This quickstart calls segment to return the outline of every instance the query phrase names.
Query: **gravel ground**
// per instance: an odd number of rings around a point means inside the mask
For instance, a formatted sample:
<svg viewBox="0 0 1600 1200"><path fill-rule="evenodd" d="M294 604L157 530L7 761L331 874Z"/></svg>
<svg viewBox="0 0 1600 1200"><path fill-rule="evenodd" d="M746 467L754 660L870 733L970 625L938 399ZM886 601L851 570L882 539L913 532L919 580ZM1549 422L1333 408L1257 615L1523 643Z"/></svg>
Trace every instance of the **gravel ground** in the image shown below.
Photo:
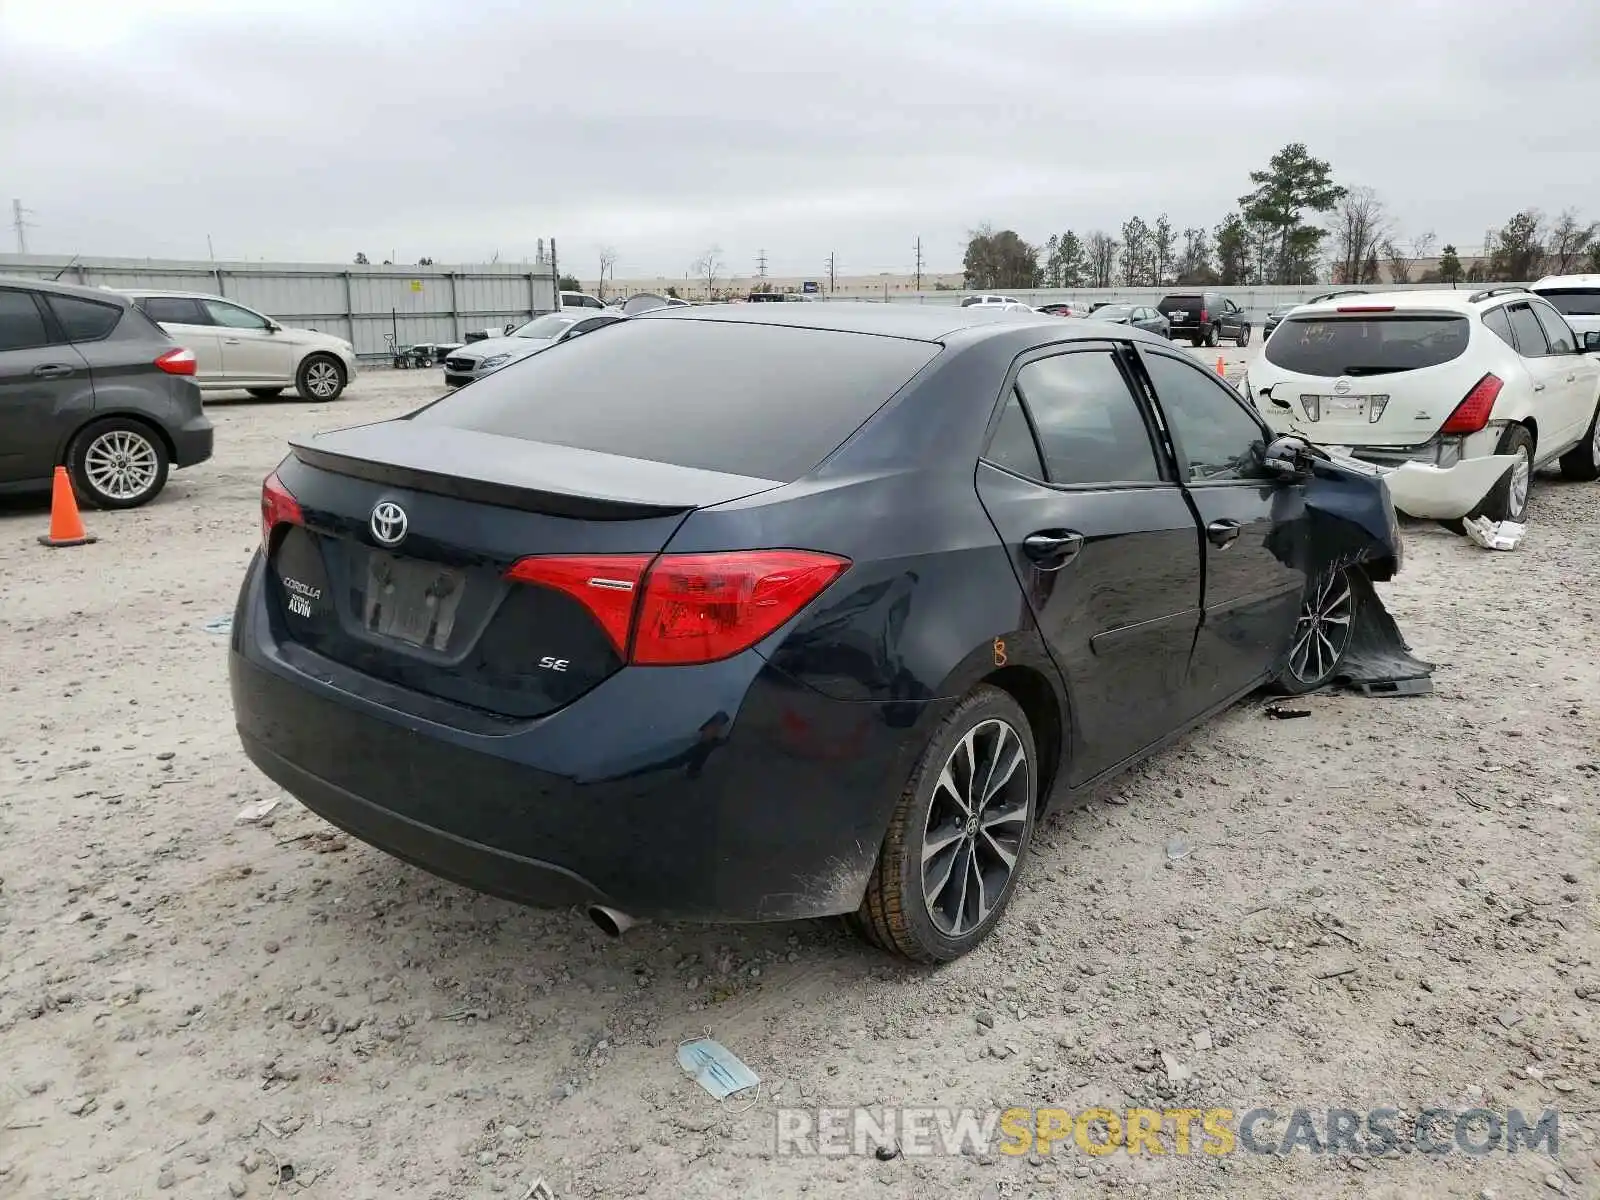
<svg viewBox="0 0 1600 1200"><path fill-rule="evenodd" d="M1402 701L1316 695L1309 720L1271 721L1247 701L1040 832L1026 880L999 935L963 961L932 972L898 965L825 922L756 928L644 927L608 942L578 913L528 911L445 884L340 836L288 799L255 825L236 821L242 807L279 794L243 758L229 718L223 639L204 626L227 613L257 538L258 487L290 432L390 416L435 393L437 374L370 372L336 405L217 401L218 454L140 512L85 514L98 545L50 552L34 544L48 516L33 502L0 509L0 1197L345 1195L355 1197L523 1196L542 1177L555 1197L1538 1196L1600 1194L1595 1043L1597 837L1600 488L1540 479L1524 546L1494 555L1429 525L1409 526L1406 571L1382 592L1417 653L1439 664L1433 696ZM799 1159L773 1156L774 1104L1193 1107L1561 1108L1560 1154L1487 1155L1092 1156ZM754 1107L720 1111L674 1064L675 1044L708 1029L765 1077Z"/></svg>

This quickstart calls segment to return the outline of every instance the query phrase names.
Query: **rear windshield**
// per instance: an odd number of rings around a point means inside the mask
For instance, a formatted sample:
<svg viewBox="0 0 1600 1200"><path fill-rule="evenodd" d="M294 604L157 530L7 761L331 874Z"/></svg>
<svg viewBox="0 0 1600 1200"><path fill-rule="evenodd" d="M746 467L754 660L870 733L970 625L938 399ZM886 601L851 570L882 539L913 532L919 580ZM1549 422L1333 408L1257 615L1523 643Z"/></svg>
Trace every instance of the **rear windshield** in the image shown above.
<svg viewBox="0 0 1600 1200"><path fill-rule="evenodd" d="M477 381L418 412L412 419L422 424L447 426L708 470L788 482L811 471L942 349L936 344L887 337L758 324L646 317L618 323L604 339L574 338Z"/></svg>
<svg viewBox="0 0 1600 1200"><path fill-rule="evenodd" d="M1203 296L1199 294L1173 294L1164 298L1157 307L1164 311L1170 306L1178 307L1191 306L1200 306L1203 301Z"/></svg>
<svg viewBox="0 0 1600 1200"><path fill-rule="evenodd" d="M1537 294L1552 304L1566 316L1600 316L1600 286L1580 288L1540 289Z"/></svg>
<svg viewBox="0 0 1600 1200"><path fill-rule="evenodd" d="M1376 375L1413 370L1443 364L1460 356L1466 350L1470 329L1465 316L1392 315L1359 317L1304 317L1285 320L1265 345L1266 360L1285 370L1320 377Z"/></svg>

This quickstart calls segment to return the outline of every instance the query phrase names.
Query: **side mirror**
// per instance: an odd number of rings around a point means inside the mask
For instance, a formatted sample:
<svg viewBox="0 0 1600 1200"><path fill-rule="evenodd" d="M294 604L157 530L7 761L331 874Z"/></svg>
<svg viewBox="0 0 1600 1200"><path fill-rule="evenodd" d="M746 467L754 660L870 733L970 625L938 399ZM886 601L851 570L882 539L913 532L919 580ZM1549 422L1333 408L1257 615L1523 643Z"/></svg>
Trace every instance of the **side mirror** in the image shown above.
<svg viewBox="0 0 1600 1200"><path fill-rule="evenodd" d="M280 332L283 327L274 320L267 319L266 332L274 334Z"/></svg>
<svg viewBox="0 0 1600 1200"><path fill-rule="evenodd" d="M1600 352L1600 331L1587 331L1582 336L1582 348L1585 353L1589 353Z"/></svg>
<svg viewBox="0 0 1600 1200"><path fill-rule="evenodd" d="M1286 435L1275 438L1262 452L1262 467L1265 473L1280 480L1289 481L1305 478L1311 474L1314 456L1309 443L1303 438L1293 435Z"/></svg>

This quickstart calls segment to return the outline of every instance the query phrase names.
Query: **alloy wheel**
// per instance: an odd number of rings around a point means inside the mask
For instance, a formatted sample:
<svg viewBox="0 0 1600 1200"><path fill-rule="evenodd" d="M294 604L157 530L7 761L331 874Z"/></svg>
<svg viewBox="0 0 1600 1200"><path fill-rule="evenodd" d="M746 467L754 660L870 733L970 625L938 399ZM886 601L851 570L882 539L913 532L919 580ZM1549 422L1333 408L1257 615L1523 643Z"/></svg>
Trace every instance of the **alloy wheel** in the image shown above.
<svg viewBox="0 0 1600 1200"><path fill-rule="evenodd" d="M115 429L104 433L94 439L84 453L83 470L91 485L102 495L112 500L125 501L139 498L154 486L160 472L160 462L155 446L145 437L128 429Z"/></svg>
<svg viewBox="0 0 1600 1200"><path fill-rule="evenodd" d="M338 392L340 384L340 375L337 367L326 361L316 361L307 368L306 375L307 388L315 396L323 399L330 398Z"/></svg>
<svg viewBox="0 0 1600 1200"><path fill-rule="evenodd" d="M1017 732L1008 722L992 717L972 727L951 752L934 788L924 832L921 861L924 899L929 916L940 933L952 938L965 936L986 922L997 908L1018 865L1027 828L1032 791L1027 756Z"/></svg>
<svg viewBox="0 0 1600 1200"><path fill-rule="evenodd" d="M1289 672L1302 684L1320 683L1336 668L1349 644L1353 626L1354 598L1345 571L1335 570L1324 574L1310 591L1302 605L1289 658Z"/></svg>

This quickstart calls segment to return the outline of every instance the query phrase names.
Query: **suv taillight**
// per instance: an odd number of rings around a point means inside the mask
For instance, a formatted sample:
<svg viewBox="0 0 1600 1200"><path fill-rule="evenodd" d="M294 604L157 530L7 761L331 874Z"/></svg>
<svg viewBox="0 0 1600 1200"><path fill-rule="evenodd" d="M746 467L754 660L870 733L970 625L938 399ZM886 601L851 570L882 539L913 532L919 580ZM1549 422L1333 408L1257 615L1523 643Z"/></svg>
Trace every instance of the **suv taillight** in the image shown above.
<svg viewBox="0 0 1600 1200"><path fill-rule="evenodd" d="M1491 372L1478 381L1451 413L1441 427L1440 433L1451 435L1464 435L1478 432L1486 426L1495 403L1503 387L1503 381Z"/></svg>
<svg viewBox="0 0 1600 1200"><path fill-rule="evenodd" d="M154 361L154 365L166 373L183 376L195 376L197 368L197 360L194 352L181 346L163 353Z"/></svg>
<svg viewBox="0 0 1600 1200"><path fill-rule="evenodd" d="M1202 307L1199 314L1199 322L1203 325L1209 323L1209 317L1208 308Z"/></svg>
<svg viewBox="0 0 1600 1200"><path fill-rule="evenodd" d="M815 552L792 550L757 550L706 554L535 556L518 560L506 573L508 579L549 587L582 602L607 635L620 658L635 665L691 665L727 659L751 647L784 625L849 567L849 559Z"/></svg>
<svg viewBox="0 0 1600 1200"><path fill-rule="evenodd" d="M268 548L272 531L280 523L303 525L304 521L302 510L296 499L283 484L274 470L263 482L261 500L262 544L264 550Z"/></svg>

